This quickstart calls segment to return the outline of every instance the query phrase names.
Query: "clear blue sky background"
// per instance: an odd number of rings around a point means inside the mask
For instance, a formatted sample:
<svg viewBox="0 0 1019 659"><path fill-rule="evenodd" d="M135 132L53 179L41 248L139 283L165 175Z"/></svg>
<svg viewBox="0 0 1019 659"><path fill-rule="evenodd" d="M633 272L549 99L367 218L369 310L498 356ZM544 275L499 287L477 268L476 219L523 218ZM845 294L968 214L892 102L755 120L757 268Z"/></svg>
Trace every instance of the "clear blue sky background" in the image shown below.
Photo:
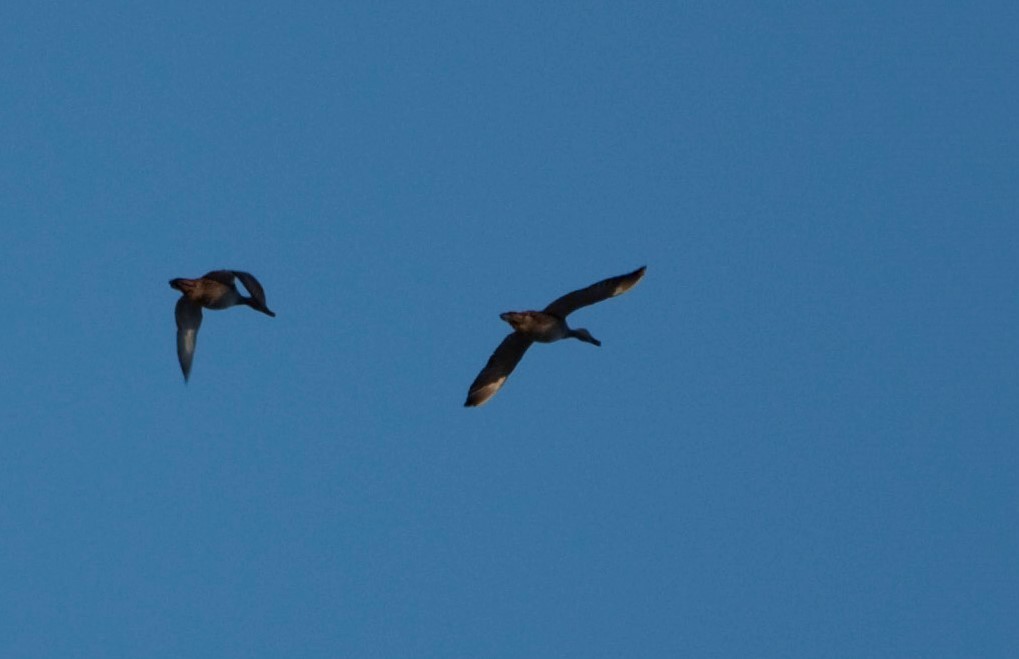
<svg viewBox="0 0 1019 659"><path fill-rule="evenodd" d="M762 657L1009 657L1019 645L1019 313L1019 128L1019 13L1014 2L825 4L516 2L272 3L4 2L0 8L0 337L6 347L0 390L0 655L7 657ZM540 307L563 292L648 264L648 275L634 291L572 317L605 343L601 349L575 341L533 348L496 398L480 410L461 407L469 384L508 329L499 312ZM262 279L275 320L243 308L206 313L190 385L184 386L175 355L172 277L193 277L215 268L247 269Z"/></svg>

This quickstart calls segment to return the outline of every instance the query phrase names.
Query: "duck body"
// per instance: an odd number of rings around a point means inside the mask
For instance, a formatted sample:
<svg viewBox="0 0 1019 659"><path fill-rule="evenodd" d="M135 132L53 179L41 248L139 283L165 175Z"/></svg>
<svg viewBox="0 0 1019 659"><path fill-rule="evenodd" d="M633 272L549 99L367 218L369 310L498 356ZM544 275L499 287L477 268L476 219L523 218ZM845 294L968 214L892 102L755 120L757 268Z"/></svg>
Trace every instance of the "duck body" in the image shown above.
<svg viewBox="0 0 1019 659"><path fill-rule="evenodd" d="M543 343L550 343L567 338L575 338L598 346L602 345L599 340L594 339L586 329L571 329L563 317L542 311L524 311L522 312L507 312L500 314L500 318L510 324L517 333L527 337L531 341Z"/></svg>
<svg viewBox="0 0 1019 659"><path fill-rule="evenodd" d="M170 287L183 293L175 306L175 318L177 326L177 349L179 362L186 382L188 381L196 345L198 331L202 321L202 308L220 310L239 305L246 305L271 317L277 315L266 306L264 289L255 277L249 273L238 271L220 270L210 272L197 279L176 278L169 281ZM251 296L243 296L235 285L235 279L239 279Z"/></svg>
<svg viewBox="0 0 1019 659"><path fill-rule="evenodd" d="M273 318L276 314L266 307L264 291L255 277L246 272L221 270L209 272L197 279L178 278L170 280L169 285L173 288L180 291L189 302L200 307L216 310L220 310L241 304L249 306ZM234 282L238 277L251 294L250 298L240 294Z"/></svg>
<svg viewBox="0 0 1019 659"><path fill-rule="evenodd" d="M522 312L507 312L500 314L500 318L509 324L516 332L527 336L530 340L543 343L550 343L568 337L569 329L565 320L554 315L538 311L524 311Z"/></svg>
<svg viewBox="0 0 1019 659"><path fill-rule="evenodd" d="M175 279L170 282L171 287L181 291L184 297L191 303L204 308L218 310L225 309L240 303L241 296L236 287L228 287L219 282L203 279Z"/></svg>

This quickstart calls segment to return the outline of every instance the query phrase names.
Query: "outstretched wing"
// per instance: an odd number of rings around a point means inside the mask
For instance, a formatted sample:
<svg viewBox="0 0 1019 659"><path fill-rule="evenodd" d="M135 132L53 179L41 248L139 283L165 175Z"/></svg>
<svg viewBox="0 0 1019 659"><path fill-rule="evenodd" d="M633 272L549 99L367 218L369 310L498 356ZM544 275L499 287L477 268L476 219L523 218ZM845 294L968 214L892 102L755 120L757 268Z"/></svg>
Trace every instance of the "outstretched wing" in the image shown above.
<svg viewBox="0 0 1019 659"><path fill-rule="evenodd" d="M276 314L269 310L266 304L266 300L264 290L259 281L250 273L239 271L232 271L232 275L236 276L247 290L253 299L257 304L257 308L267 314L274 317Z"/></svg>
<svg viewBox="0 0 1019 659"><path fill-rule="evenodd" d="M493 396L502 386L507 378L514 369L532 342L528 337L514 331L506 337L495 350L484 367L470 387L468 396L464 405L468 407L481 405Z"/></svg>
<svg viewBox="0 0 1019 659"><path fill-rule="evenodd" d="M202 311L200 306L190 302L186 297L182 296L178 301L175 308L175 315L177 327L177 352L180 365L186 382L188 381L196 344L197 334L202 321Z"/></svg>
<svg viewBox="0 0 1019 659"><path fill-rule="evenodd" d="M544 309L545 312L563 318L578 309L624 293L637 284L644 275L647 266L643 266L630 273L605 279L585 288L571 292L555 300Z"/></svg>

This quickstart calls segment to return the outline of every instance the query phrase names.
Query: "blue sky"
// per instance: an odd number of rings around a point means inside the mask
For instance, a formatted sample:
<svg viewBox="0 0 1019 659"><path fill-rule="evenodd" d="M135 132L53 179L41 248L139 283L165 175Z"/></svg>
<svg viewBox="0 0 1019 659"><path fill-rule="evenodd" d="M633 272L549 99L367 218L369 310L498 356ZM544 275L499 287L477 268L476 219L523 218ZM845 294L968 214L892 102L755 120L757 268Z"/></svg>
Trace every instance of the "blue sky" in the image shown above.
<svg viewBox="0 0 1019 659"><path fill-rule="evenodd" d="M1019 533L1018 219L1019 13L1014 5L677 3L140 3L7 2L0 9L0 298L4 303L5 376L0 381L0 655L14 657L454 657L1006 657L1019 645ZM604 342L601 349L576 341L532 348L501 392L482 409L462 408L467 387L508 329L499 312L542 307L561 293L646 264L649 274L633 291L570 317ZM184 386L174 352L173 279L221 268L248 270L261 279L275 320L242 308L205 314L190 385Z"/></svg>

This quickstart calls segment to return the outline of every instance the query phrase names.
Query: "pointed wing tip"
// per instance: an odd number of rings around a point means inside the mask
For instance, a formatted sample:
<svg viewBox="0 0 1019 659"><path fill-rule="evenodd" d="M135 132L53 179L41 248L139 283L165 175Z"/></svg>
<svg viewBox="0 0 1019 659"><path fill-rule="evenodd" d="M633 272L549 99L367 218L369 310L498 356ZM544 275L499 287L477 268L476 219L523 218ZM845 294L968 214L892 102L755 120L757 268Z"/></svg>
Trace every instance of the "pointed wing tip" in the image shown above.
<svg viewBox="0 0 1019 659"><path fill-rule="evenodd" d="M648 266L644 265L632 272L621 276L615 281L619 282L616 289L611 296L613 296L621 294L629 290L638 284L644 278Z"/></svg>
<svg viewBox="0 0 1019 659"><path fill-rule="evenodd" d="M473 407L479 407L487 401L490 396L486 397L479 392L470 392L463 406L468 408Z"/></svg>
<svg viewBox="0 0 1019 659"><path fill-rule="evenodd" d="M495 396L501 388L506 378L501 376L497 381L487 383L480 387L469 392L467 399L464 405L466 407L479 407L485 404Z"/></svg>

